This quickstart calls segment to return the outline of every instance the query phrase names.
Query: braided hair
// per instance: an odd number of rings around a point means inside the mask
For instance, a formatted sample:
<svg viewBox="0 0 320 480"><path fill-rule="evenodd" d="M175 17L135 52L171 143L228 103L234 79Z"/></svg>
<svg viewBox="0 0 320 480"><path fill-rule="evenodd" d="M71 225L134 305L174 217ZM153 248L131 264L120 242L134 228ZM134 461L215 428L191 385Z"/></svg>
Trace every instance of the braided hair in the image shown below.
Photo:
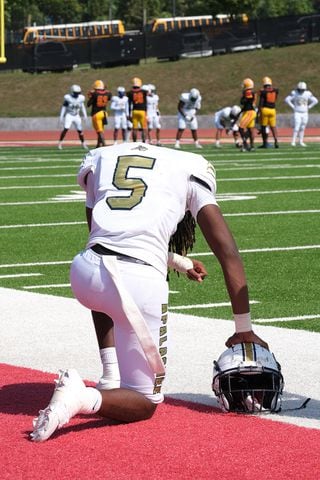
<svg viewBox="0 0 320 480"><path fill-rule="evenodd" d="M168 247L169 251L176 253L183 256L187 255L188 251L191 251L195 242L195 231L196 223L189 211L187 211L184 217L178 225L175 233L171 236Z"/></svg>

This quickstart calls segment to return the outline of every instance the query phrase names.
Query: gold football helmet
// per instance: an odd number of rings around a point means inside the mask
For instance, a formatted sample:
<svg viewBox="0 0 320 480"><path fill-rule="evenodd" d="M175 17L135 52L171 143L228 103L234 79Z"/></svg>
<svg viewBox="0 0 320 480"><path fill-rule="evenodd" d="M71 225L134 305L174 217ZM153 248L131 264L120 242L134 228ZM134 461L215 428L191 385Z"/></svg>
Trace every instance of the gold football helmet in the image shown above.
<svg viewBox="0 0 320 480"><path fill-rule="evenodd" d="M252 79L248 78L247 78L243 80L242 85L243 89L247 89L254 88L254 83Z"/></svg>
<svg viewBox="0 0 320 480"><path fill-rule="evenodd" d="M272 80L271 78L266 76L267 77L264 77L262 81L263 81L263 86L272 85Z"/></svg>
<svg viewBox="0 0 320 480"><path fill-rule="evenodd" d="M96 80L94 83L93 88L97 90L103 90L105 87L104 82L100 80Z"/></svg>
<svg viewBox="0 0 320 480"><path fill-rule="evenodd" d="M142 85L142 80L140 78L136 77L135 76L132 80L132 86L135 87L141 87Z"/></svg>

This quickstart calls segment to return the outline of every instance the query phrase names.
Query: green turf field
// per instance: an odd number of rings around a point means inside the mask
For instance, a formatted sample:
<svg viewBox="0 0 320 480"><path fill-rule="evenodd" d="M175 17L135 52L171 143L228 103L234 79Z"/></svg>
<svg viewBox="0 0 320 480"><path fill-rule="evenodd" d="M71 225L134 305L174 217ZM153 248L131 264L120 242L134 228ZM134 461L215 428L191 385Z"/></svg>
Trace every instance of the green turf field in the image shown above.
<svg viewBox="0 0 320 480"><path fill-rule="evenodd" d="M320 267L320 145L310 144L305 149L282 145L280 149L257 150L249 153L242 153L227 145L218 151L212 145L204 147L203 154L216 167L219 203L241 251L248 277L253 319L261 323L286 327L320 331L320 300L319 289ZM54 148L4 148L0 148L0 205L1 219L0 286L15 289L61 296L72 296L69 285L69 266L74 255L85 246L87 236L87 229L84 212L84 196L76 182L76 174L84 152L79 147L69 147L60 152ZM192 254L204 262L210 275L201 286L170 273L170 307L172 311L230 320L231 312L219 265L200 236Z"/></svg>

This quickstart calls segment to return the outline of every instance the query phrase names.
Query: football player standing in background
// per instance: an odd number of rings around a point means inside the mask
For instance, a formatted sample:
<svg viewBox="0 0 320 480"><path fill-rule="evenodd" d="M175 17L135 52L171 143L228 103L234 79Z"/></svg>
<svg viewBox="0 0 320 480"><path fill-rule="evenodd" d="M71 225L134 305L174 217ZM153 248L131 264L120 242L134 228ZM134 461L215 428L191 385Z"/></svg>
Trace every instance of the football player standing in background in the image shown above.
<svg viewBox="0 0 320 480"><path fill-rule="evenodd" d="M60 122L64 127L60 135L58 146L59 149L62 149L62 142L73 123L78 133L81 144L83 148L89 150L85 142L84 135L82 129L82 122L81 118L80 113L81 112L84 119L87 120L87 114L86 109L84 103L86 98L81 93L81 87L78 85L72 85L70 89L70 93L66 94L64 97L63 105L62 105L60 113Z"/></svg>
<svg viewBox="0 0 320 480"><path fill-rule="evenodd" d="M296 146L296 140L299 136L299 142L300 146L305 147L304 138L305 129L307 125L308 121L308 111L312 108L318 103L318 99L313 95L311 91L307 89L307 84L301 80L297 85L296 89L291 92L285 99L285 101L292 109L294 113L293 122L294 120L293 134L291 146Z"/></svg>
<svg viewBox="0 0 320 480"><path fill-rule="evenodd" d="M248 78L243 80L242 87L243 88L241 97L240 102L242 109L242 113L240 119L239 126L239 130L243 143L242 151L249 151L254 149L254 134L255 120L257 115L255 107L256 107L256 95L253 89L254 87L254 83L252 79ZM250 145L248 145L247 139L249 138Z"/></svg>
<svg viewBox="0 0 320 480"><path fill-rule="evenodd" d="M154 127L156 130L156 143L159 147L161 145L160 140L160 135L161 125L160 120L159 101L159 97L156 91L156 87L152 84L148 84L147 106L147 110L148 132L148 139L151 144L151 140L152 142L151 136L151 132Z"/></svg>
<svg viewBox="0 0 320 480"><path fill-rule="evenodd" d="M127 136L128 122L127 118L129 114L128 105L128 98L125 93L125 87L119 86L117 90L118 95L112 97L111 101L110 108L114 113L114 134L113 136L115 145L118 140L118 134L120 127L122 131L122 137L123 141L127 141Z"/></svg>
<svg viewBox="0 0 320 480"><path fill-rule="evenodd" d="M267 127L269 126L273 136L274 140L274 147L279 148L277 135L276 118L276 102L279 92L278 88L273 88L271 77L263 77L263 88L259 92L259 98L258 113L260 121L262 139L263 141L261 148L268 148L268 138Z"/></svg>
<svg viewBox="0 0 320 480"><path fill-rule="evenodd" d="M97 134L97 143L96 147L98 148L105 145L104 130L104 126L108 123L107 116L108 118L107 109L107 105L111 98L111 92L106 89L104 84L102 80L98 80L94 82L93 89L88 92L88 97L87 106L91 108L92 123L93 127Z"/></svg>
<svg viewBox="0 0 320 480"><path fill-rule="evenodd" d="M129 106L129 121L132 121L132 139L135 143L137 140L137 136L139 128L142 129L142 138L144 142L147 137L147 92L141 88L142 86L142 82L140 78L134 77L132 80L132 88L127 94Z"/></svg>
<svg viewBox="0 0 320 480"><path fill-rule="evenodd" d="M201 102L202 98L198 89L192 88L189 92L181 94L180 99L178 105L178 128L176 136L175 148L180 148L180 140L186 127L189 128L191 132L194 142L195 148L202 148L199 142L198 137L198 123L196 115L197 111L201 109Z"/></svg>

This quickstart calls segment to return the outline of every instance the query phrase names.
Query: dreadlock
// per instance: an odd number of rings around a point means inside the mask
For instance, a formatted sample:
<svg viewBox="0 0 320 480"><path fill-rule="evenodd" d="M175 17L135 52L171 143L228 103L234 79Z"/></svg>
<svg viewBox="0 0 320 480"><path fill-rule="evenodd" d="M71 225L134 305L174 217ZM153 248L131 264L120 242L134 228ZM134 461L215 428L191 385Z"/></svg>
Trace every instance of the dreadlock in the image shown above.
<svg viewBox="0 0 320 480"><path fill-rule="evenodd" d="M169 251L185 256L188 252L192 250L195 240L195 230L196 224L190 212L187 211L184 217L178 225L175 233L171 237L169 243Z"/></svg>

